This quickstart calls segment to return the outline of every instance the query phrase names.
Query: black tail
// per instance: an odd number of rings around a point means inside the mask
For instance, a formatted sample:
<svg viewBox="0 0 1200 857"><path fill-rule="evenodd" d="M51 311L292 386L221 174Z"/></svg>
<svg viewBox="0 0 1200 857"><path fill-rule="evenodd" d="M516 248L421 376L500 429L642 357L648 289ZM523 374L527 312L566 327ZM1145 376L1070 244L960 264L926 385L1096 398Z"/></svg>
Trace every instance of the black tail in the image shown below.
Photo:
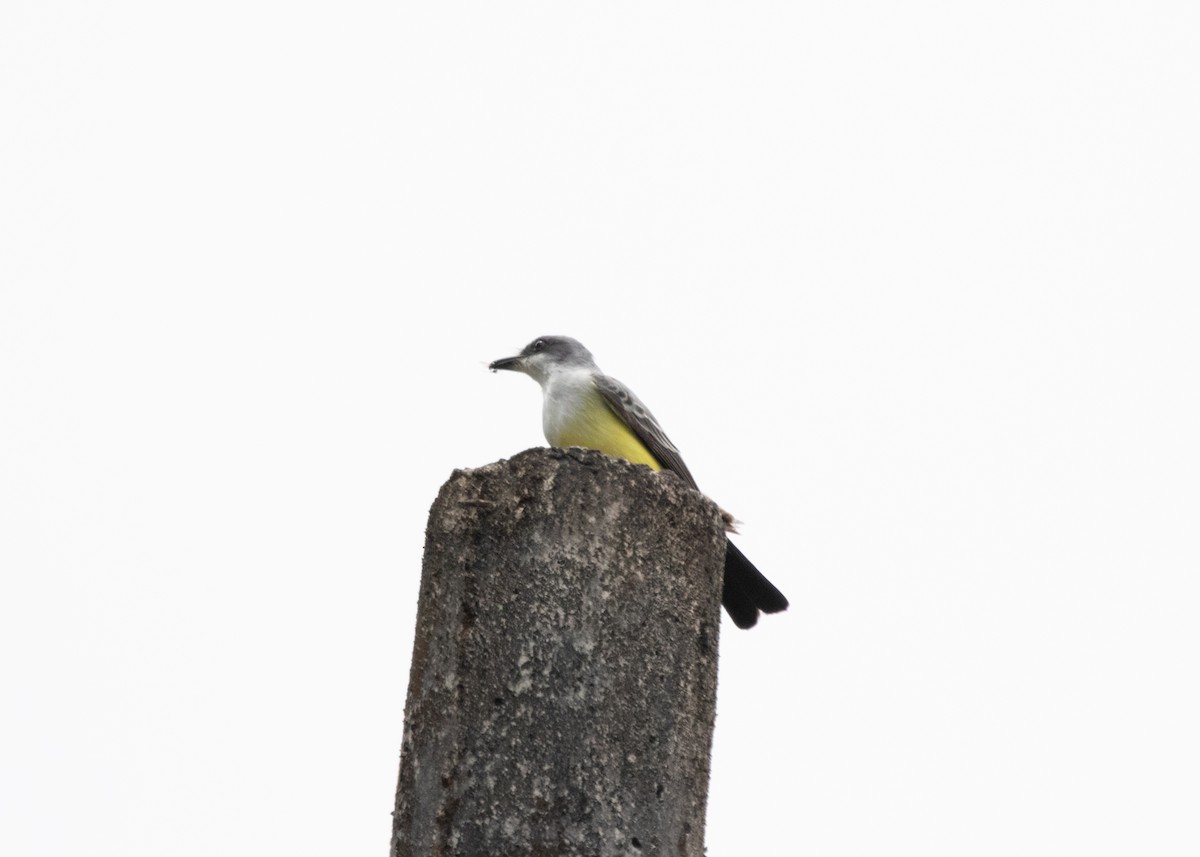
<svg viewBox="0 0 1200 857"><path fill-rule="evenodd" d="M740 628L750 628L756 624L760 610L765 613L776 613L789 607L787 599L744 555L732 542L727 539L722 598L722 603L735 625Z"/></svg>

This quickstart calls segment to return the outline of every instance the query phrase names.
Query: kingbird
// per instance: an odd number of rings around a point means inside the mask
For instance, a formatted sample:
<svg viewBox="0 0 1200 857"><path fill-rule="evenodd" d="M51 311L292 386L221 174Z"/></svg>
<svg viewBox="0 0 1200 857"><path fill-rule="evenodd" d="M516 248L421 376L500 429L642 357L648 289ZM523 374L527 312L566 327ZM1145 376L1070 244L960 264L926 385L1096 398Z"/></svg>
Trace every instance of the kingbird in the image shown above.
<svg viewBox="0 0 1200 857"><path fill-rule="evenodd" d="M551 445L557 447L583 446L654 469L672 471L694 489L699 489L677 450L648 409L623 383L602 373L587 348L571 337L546 336L534 340L516 356L496 360L488 367L494 371L502 369L523 372L538 382L543 390L543 432ZM723 584L722 604L737 627L746 629L756 624L759 612L774 613L788 608L787 600L727 537ZM722 511L727 530L732 530L733 517Z"/></svg>

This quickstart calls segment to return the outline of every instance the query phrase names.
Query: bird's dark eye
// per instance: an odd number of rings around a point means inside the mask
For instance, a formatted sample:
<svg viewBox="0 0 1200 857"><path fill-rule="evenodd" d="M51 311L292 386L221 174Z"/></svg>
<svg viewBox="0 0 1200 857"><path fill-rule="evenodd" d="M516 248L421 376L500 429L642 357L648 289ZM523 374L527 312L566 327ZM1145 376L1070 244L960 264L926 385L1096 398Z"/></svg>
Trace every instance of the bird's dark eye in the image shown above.
<svg viewBox="0 0 1200 857"><path fill-rule="evenodd" d="M533 352L538 352L542 350L545 346L545 340L538 339L533 343L532 348Z"/></svg>

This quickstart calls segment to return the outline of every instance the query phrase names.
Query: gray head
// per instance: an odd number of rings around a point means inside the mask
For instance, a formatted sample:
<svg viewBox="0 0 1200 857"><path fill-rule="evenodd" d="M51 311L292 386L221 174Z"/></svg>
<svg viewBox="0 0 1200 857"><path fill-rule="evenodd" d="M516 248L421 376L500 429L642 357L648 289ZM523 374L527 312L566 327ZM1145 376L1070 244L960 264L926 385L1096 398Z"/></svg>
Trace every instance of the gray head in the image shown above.
<svg viewBox="0 0 1200 857"><path fill-rule="evenodd" d="M531 341L517 356L499 359L491 363L489 368L494 371L502 369L524 372L541 383L553 372L571 368L590 369L596 368L592 355L578 340L564 336L544 336Z"/></svg>

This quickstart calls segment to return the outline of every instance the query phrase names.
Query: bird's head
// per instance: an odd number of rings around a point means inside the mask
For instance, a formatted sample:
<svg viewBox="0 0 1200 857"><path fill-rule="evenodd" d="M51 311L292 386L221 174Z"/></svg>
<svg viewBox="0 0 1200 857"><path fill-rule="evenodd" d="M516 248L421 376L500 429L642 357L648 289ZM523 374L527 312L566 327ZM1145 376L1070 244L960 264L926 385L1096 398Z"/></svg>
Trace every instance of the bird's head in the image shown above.
<svg viewBox="0 0 1200 857"><path fill-rule="evenodd" d="M498 359L490 364L489 368L494 371L503 369L522 372L530 376L542 384L555 372L576 368L596 368L591 353L578 341L570 337L560 336L543 336L532 341L516 356Z"/></svg>

